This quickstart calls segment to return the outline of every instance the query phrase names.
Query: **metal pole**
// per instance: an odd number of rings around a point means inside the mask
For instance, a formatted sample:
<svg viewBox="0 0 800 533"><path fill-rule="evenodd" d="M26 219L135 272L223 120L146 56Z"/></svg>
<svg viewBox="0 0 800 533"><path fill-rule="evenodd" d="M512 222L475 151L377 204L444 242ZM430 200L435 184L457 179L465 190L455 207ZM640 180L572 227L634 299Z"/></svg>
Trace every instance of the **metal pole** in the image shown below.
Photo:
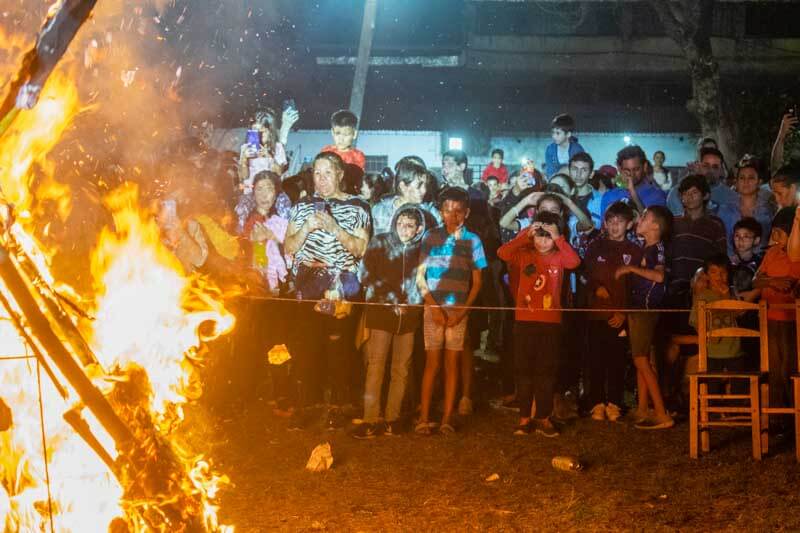
<svg viewBox="0 0 800 533"><path fill-rule="evenodd" d="M357 60L356 65L351 95L349 108L358 118L360 123L363 108L363 104L370 58L377 10L377 0L365 0L365 6Z"/></svg>

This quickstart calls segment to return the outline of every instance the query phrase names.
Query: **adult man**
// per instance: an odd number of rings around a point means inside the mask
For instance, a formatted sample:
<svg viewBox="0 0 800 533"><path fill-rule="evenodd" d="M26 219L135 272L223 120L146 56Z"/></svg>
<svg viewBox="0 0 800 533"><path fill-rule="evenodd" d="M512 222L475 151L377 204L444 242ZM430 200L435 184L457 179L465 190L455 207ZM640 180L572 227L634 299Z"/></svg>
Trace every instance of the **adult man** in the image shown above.
<svg viewBox="0 0 800 533"><path fill-rule="evenodd" d="M619 174L623 176L626 186L613 189L606 192L603 196L601 202L601 217L610 205L617 201L631 202L635 208L641 211L648 207L656 205L664 206L666 201L664 193L659 188L644 181L646 156L642 148L637 145L630 145L619 151L617 155L617 167Z"/></svg>
<svg viewBox="0 0 800 533"><path fill-rule="evenodd" d="M449 186L459 187L466 190L472 182L471 178L467 181L466 172L468 160L466 154L460 150L449 150L442 155L442 179L440 184L441 188Z"/></svg>
<svg viewBox="0 0 800 533"><path fill-rule="evenodd" d="M689 165L689 174L699 174L705 177L710 187L710 197L709 210L715 215L723 205L727 207L738 204L739 199L737 194L725 183L725 167L724 156L717 148L709 147L700 148L699 162ZM675 216L683 215L683 206L678 184L671 189L667 198L667 206Z"/></svg>
<svg viewBox="0 0 800 533"><path fill-rule="evenodd" d="M594 161L588 152L580 152L571 157L569 163L569 174L575 185L575 203L592 219L595 228L601 227L602 221L600 212L603 194L592 187L591 180L594 168Z"/></svg>

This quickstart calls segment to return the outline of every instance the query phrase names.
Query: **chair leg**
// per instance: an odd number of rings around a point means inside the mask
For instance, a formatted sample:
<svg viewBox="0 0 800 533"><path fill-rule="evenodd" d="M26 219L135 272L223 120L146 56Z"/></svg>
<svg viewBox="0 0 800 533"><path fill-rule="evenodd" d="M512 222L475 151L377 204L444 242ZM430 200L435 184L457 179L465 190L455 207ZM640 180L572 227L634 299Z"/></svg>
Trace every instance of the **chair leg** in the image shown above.
<svg viewBox="0 0 800 533"><path fill-rule="evenodd" d="M690 375L690 383L689 388L690 400L690 411L689 415L690 431L690 458L697 459L699 454L698 453L698 381L697 376Z"/></svg>
<svg viewBox="0 0 800 533"><path fill-rule="evenodd" d="M701 451L707 454L710 450L710 439L708 426L706 424L709 420L709 414L707 410L708 406L708 399L706 398L708 386L705 382L699 383L700 407L700 421L701 425L700 430L700 437Z"/></svg>
<svg viewBox="0 0 800 533"><path fill-rule="evenodd" d="M762 457L761 442L761 431L760 412L758 377L752 377L749 382L751 421L752 453L755 460L760 461Z"/></svg>
<svg viewBox="0 0 800 533"><path fill-rule="evenodd" d="M800 378L796 377L792 377L793 385L793 401L795 429L795 444L796 460L800 463Z"/></svg>
<svg viewBox="0 0 800 533"><path fill-rule="evenodd" d="M762 454L767 454L769 451L769 414L763 411L763 408L769 408L769 385L763 382L760 386L760 401L761 411L760 420L761 442L761 448Z"/></svg>

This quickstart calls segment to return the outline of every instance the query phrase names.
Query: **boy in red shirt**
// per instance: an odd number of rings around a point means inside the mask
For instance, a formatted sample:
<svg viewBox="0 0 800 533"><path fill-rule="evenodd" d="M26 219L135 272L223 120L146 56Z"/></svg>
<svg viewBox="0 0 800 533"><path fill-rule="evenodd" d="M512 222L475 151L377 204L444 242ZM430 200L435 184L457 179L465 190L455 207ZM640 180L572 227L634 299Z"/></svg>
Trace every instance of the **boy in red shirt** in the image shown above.
<svg viewBox="0 0 800 533"><path fill-rule="evenodd" d="M507 167L503 164L504 158L504 151L501 149L494 149L491 153L491 164L487 165L482 173L481 180L485 183L491 175L497 178L499 184L504 185L508 183L509 177Z"/></svg>
<svg viewBox="0 0 800 533"><path fill-rule="evenodd" d="M787 251L787 247L795 216L796 207L784 207L774 216L768 249L754 279L754 288L762 289L761 296L771 306L777 304L793 304L800 274L800 262L793 261ZM797 370L795 312L791 309L768 309L770 406L779 407L788 405L791 394L788 377Z"/></svg>
<svg viewBox="0 0 800 533"><path fill-rule="evenodd" d="M549 418L553 408L553 399L558 357L561 341L561 302L562 286L566 270L577 268L581 259L563 236L561 231L562 219L553 213L543 211L538 213L529 229L521 231L515 238L498 249L497 256L507 263L510 270L515 270L519 277L515 298L516 303L514 333L514 359L517 396L520 406L520 419L515 434L529 434L533 426L538 434L548 437L555 437L559 434ZM536 418L532 420L531 410L534 396L536 400Z"/></svg>
<svg viewBox="0 0 800 533"><path fill-rule="evenodd" d="M340 156L343 161L349 165L354 165L360 168L362 172L365 170L366 163L365 154L353 146L358 134L358 120L355 114L348 110L339 110L332 115L331 120L331 133L333 138L334 144L323 147L321 152L333 152Z"/></svg>

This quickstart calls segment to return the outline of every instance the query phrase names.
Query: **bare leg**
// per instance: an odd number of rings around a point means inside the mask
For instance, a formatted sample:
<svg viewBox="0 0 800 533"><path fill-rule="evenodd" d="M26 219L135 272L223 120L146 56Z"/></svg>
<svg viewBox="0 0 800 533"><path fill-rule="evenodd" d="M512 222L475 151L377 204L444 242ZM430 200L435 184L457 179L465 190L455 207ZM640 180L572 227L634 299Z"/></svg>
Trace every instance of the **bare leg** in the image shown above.
<svg viewBox="0 0 800 533"><path fill-rule="evenodd" d="M442 349L435 350L426 350L426 362L421 387L421 395L420 422L429 422L430 406L435 383L442 357Z"/></svg>
<svg viewBox="0 0 800 533"><path fill-rule="evenodd" d="M638 400L638 410L642 415L646 415L647 411L649 407L649 398L648 394L647 385L643 375L641 371L637 367L637 378Z"/></svg>
<svg viewBox="0 0 800 533"><path fill-rule="evenodd" d="M459 373L459 361L462 356L461 351L445 350L444 353L445 379L444 412L442 420L442 424L450 424L457 390Z"/></svg>
<svg viewBox="0 0 800 533"><path fill-rule="evenodd" d="M652 399L656 418L662 418L666 416L666 412L657 377L651 366L647 356L634 356L634 363L637 369L637 379L640 375L645 383L647 391Z"/></svg>
<svg viewBox="0 0 800 533"><path fill-rule="evenodd" d="M468 338L464 341L464 348L461 354L461 375L462 391L461 396L470 399L472 398L471 391L472 387L474 366L473 361L474 352Z"/></svg>

